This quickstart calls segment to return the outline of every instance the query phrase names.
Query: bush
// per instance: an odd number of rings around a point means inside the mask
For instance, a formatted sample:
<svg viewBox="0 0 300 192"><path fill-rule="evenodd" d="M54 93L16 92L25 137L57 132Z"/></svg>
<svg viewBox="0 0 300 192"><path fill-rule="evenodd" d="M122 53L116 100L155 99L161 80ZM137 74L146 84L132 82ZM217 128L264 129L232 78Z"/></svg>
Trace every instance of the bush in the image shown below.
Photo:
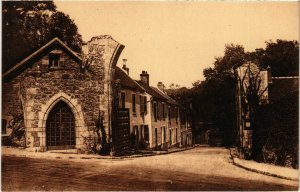
<svg viewBox="0 0 300 192"><path fill-rule="evenodd" d="M298 168L298 101L298 92L294 92L282 98L279 102L262 106L260 107L255 115L255 125L253 135L253 157L256 161L269 163L278 165L283 166L287 166L295 168Z"/></svg>

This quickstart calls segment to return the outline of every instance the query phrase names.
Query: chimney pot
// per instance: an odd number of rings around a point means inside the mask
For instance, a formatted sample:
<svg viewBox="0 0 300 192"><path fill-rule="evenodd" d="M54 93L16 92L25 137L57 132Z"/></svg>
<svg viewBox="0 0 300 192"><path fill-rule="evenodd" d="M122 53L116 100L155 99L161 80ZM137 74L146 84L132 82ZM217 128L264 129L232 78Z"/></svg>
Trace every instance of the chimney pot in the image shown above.
<svg viewBox="0 0 300 192"><path fill-rule="evenodd" d="M148 85L149 85L149 73L148 75L146 71L142 71L142 73L140 75L140 80L144 83Z"/></svg>
<svg viewBox="0 0 300 192"><path fill-rule="evenodd" d="M158 82L157 87L163 92L165 92L165 87L163 83L162 82Z"/></svg>
<svg viewBox="0 0 300 192"><path fill-rule="evenodd" d="M126 65L127 59L123 59L123 65L122 69L126 71L129 76L129 69Z"/></svg>

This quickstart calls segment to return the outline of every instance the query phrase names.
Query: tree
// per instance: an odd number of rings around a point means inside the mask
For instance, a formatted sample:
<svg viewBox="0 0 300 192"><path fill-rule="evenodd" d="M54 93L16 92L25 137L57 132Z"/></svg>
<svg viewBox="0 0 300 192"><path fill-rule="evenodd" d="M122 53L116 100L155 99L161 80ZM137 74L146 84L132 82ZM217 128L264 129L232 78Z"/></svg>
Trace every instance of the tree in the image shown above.
<svg viewBox="0 0 300 192"><path fill-rule="evenodd" d="M73 50L78 52L81 51L82 42L82 38L80 34L78 34L78 29L75 23L71 20L69 16L61 12L55 12L55 13L51 15L48 26L49 26L50 30L49 31L49 38L47 39L51 39L53 37L57 37L66 43L69 47L73 48Z"/></svg>
<svg viewBox="0 0 300 192"><path fill-rule="evenodd" d="M234 143L235 133L235 77L235 69L240 66L245 62L247 55L242 45L229 44L225 46L224 56L215 58L214 67L211 67L204 69L203 73L206 81L196 83L193 88L195 93L192 97L193 97L193 109L194 119L199 119L195 121L201 121L205 123L212 123L217 131L218 130L220 137L222 137L224 145L231 145Z"/></svg>
<svg viewBox="0 0 300 192"><path fill-rule="evenodd" d="M2 46L3 44L2 53L2 69L5 71L37 49L52 39L57 36L69 46L76 51L81 51L81 35L78 34L78 30L75 24L69 17L69 16L57 11L55 4L51 1L4 1L2 4L2 17L3 15L2 27L3 31L2 36Z"/></svg>
<svg viewBox="0 0 300 192"><path fill-rule="evenodd" d="M256 54L258 63L261 66L265 68L269 66L271 69L273 77L274 76L298 76L299 74L298 69L299 71L299 42L295 41L280 40L278 38L276 42L271 41L267 41L266 44L266 48L265 50L261 49L257 49L254 53Z"/></svg>
<svg viewBox="0 0 300 192"><path fill-rule="evenodd" d="M194 120L199 121L210 122L214 124L216 129L219 129L223 135L229 135L225 138L225 143L230 143L229 138L233 138L236 133L236 119L235 110L236 106L235 102L236 90L236 79L237 77L235 73L236 69L245 63L249 62L256 63L260 69L270 67L272 72L273 76L279 76L298 75L299 45L297 41L276 40L276 42L268 41L265 49L259 48L252 52L245 52L245 51L242 45L226 44L223 57L216 57L213 67L210 67L203 70L205 81L195 83L191 91L192 92L191 96L193 103L193 115ZM249 98L243 102L251 102L246 105L252 106L250 110L256 110L258 100L257 97L260 93L256 93L260 83L258 77L253 74L249 74L250 70L247 74L251 76L251 86L246 90L244 90L245 97Z"/></svg>
<svg viewBox="0 0 300 192"><path fill-rule="evenodd" d="M252 131L256 129L254 126L255 124L255 114L261 103L267 103L267 98L265 93L266 93L268 86L267 71L260 68L254 63L248 62L243 65L237 69L237 96L239 97L238 101L239 115L239 126L242 126L242 130L239 129L239 141L241 141L240 147L239 149L242 155L243 155L247 158L252 158ZM250 143L244 143L245 135L244 130L250 130L247 137Z"/></svg>

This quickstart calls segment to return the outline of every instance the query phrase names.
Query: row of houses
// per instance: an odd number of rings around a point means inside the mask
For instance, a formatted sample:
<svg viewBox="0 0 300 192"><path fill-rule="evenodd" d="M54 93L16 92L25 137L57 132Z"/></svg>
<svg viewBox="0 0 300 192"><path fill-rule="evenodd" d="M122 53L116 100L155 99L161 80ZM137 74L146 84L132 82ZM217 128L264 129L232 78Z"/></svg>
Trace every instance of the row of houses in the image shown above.
<svg viewBox="0 0 300 192"><path fill-rule="evenodd" d="M139 80L133 80L129 75L129 70L125 62L122 68L116 67L115 76L116 80L119 80L121 87L119 94L119 108L125 108L129 109L130 117L130 134L131 148L166 149L175 146L188 146L192 145L192 133L190 124L187 117L188 115L188 111L173 99L166 94L165 87L162 82L158 82L157 87L149 86L149 81L150 75L145 71L141 72Z"/></svg>
<svg viewBox="0 0 300 192"><path fill-rule="evenodd" d="M167 95L161 87L156 88L149 85L149 75L145 70L141 74L141 80L134 80L128 75L129 69L124 65L122 69L116 66L120 55L125 46L117 42L111 36L103 35L94 37L83 45L82 53L77 53L72 50L63 42L57 38L55 38L2 73L2 136L10 136L16 128L24 131L23 145L26 149L36 151L45 151L55 149L77 149L81 151L85 151L97 148L99 143L104 147L108 148L113 153L131 149L147 149L160 148L164 149L174 146L191 145L191 128L185 116L185 109ZM119 88L114 85L118 84Z"/></svg>

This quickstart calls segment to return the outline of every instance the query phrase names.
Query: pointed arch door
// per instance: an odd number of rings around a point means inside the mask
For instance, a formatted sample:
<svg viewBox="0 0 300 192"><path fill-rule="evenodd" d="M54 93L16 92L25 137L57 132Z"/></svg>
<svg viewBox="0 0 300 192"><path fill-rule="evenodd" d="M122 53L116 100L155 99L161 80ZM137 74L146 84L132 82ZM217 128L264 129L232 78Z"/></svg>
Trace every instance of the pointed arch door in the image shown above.
<svg viewBox="0 0 300 192"><path fill-rule="evenodd" d="M49 114L46 123L46 144L49 150L50 149L62 149L75 148L76 143L75 124L75 120L74 115L71 109L65 102L61 101L59 101L52 109Z"/></svg>

